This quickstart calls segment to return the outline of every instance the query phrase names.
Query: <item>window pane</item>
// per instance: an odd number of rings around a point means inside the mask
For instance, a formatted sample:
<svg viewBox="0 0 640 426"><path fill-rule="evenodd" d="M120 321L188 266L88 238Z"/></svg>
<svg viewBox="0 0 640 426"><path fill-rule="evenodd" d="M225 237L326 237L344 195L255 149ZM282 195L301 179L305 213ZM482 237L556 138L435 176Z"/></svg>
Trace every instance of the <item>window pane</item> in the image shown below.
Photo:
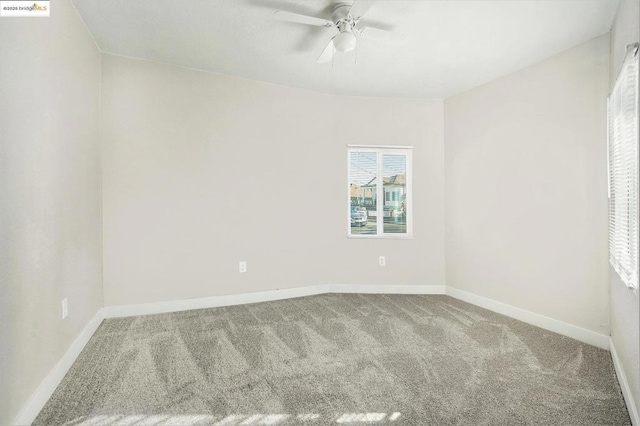
<svg viewBox="0 0 640 426"><path fill-rule="evenodd" d="M385 195L383 211L384 223L383 229L384 233L407 233L406 194L406 155L397 155L383 154L382 159L383 186Z"/></svg>
<svg viewBox="0 0 640 426"><path fill-rule="evenodd" d="M351 235L357 235L370 234L377 235L376 213L377 205L376 179L377 167L377 152L364 152L356 151L350 153L350 174L349 178L350 192L350 205Z"/></svg>

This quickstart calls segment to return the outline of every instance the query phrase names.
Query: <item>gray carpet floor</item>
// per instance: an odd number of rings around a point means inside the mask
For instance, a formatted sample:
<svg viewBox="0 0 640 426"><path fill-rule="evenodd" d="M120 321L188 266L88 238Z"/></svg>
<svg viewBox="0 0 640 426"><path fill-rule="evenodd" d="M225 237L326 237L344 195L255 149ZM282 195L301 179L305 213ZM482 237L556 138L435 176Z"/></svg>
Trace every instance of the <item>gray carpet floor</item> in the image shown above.
<svg viewBox="0 0 640 426"><path fill-rule="evenodd" d="M423 425L631 425L608 352L445 296L329 294L279 301L109 320L103 322L37 418L34 425L291 425L360 424Z"/></svg>

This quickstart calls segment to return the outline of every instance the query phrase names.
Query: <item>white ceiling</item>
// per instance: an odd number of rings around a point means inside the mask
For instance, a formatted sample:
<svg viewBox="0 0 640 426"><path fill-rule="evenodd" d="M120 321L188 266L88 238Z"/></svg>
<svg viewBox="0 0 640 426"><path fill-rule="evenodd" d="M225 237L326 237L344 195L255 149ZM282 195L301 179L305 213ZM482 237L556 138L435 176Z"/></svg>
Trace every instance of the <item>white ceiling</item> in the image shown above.
<svg viewBox="0 0 640 426"><path fill-rule="evenodd" d="M283 10L330 19L334 0L73 0L100 48L104 52L156 61L288 86L335 94L421 98L445 98L529 65L609 31L620 0L511 0L489 1L381 0L374 4L361 21L361 25L396 31L405 34L408 40L399 45L359 39L356 64L354 54L337 54L334 63L318 64L316 59L336 30L278 21L273 18L274 11Z"/></svg>

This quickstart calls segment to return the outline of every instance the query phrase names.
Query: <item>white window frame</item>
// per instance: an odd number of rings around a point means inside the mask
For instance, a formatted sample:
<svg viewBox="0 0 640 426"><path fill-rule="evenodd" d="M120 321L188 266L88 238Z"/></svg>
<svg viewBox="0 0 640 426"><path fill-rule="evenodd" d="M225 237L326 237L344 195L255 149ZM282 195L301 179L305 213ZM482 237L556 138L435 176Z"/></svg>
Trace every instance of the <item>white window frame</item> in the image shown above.
<svg viewBox="0 0 640 426"><path fill-rule="evenodd" d="M638 238L639 214L639 171L638 146L639 142L638 119L639 80L638 43L627 46L627 53L607 103L609 188L609 245L610 263L627 287L637 294L639 253Z"/></svg>
<svg viewBox="0 0 640 426"><path fill-rule="evenodd" d="M390 146L368 145L347 145L347 186L347 234L348 238L361 239L413 239L413 221L412 160L413 146ZM377 234L352 234L350 209L351 205L351 190L349 181L351 176L351 152L375 152L377 156L376 189L376 228ZM406 193L405 200L406 226L406 233L384 233L384 212L383 212L385 192L384 191L382 175L383 171L382 159L384 154L389 155L402 155L406 156L405 188Z"/></svg>

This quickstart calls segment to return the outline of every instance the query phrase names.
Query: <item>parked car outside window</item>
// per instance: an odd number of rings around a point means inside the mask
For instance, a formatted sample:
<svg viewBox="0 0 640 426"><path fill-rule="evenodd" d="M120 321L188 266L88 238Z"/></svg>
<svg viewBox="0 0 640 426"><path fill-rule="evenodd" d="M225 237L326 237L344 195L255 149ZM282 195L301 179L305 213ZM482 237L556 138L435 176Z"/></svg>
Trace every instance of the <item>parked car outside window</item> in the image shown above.
<svg viewBox="0 0 640 426"><path fill-rule="evenodd" d="M367 223L367 216L366 209L362 207L358 206L351 206L351 213L350 211L351 219L351 226L365 226Z"/></svg>

